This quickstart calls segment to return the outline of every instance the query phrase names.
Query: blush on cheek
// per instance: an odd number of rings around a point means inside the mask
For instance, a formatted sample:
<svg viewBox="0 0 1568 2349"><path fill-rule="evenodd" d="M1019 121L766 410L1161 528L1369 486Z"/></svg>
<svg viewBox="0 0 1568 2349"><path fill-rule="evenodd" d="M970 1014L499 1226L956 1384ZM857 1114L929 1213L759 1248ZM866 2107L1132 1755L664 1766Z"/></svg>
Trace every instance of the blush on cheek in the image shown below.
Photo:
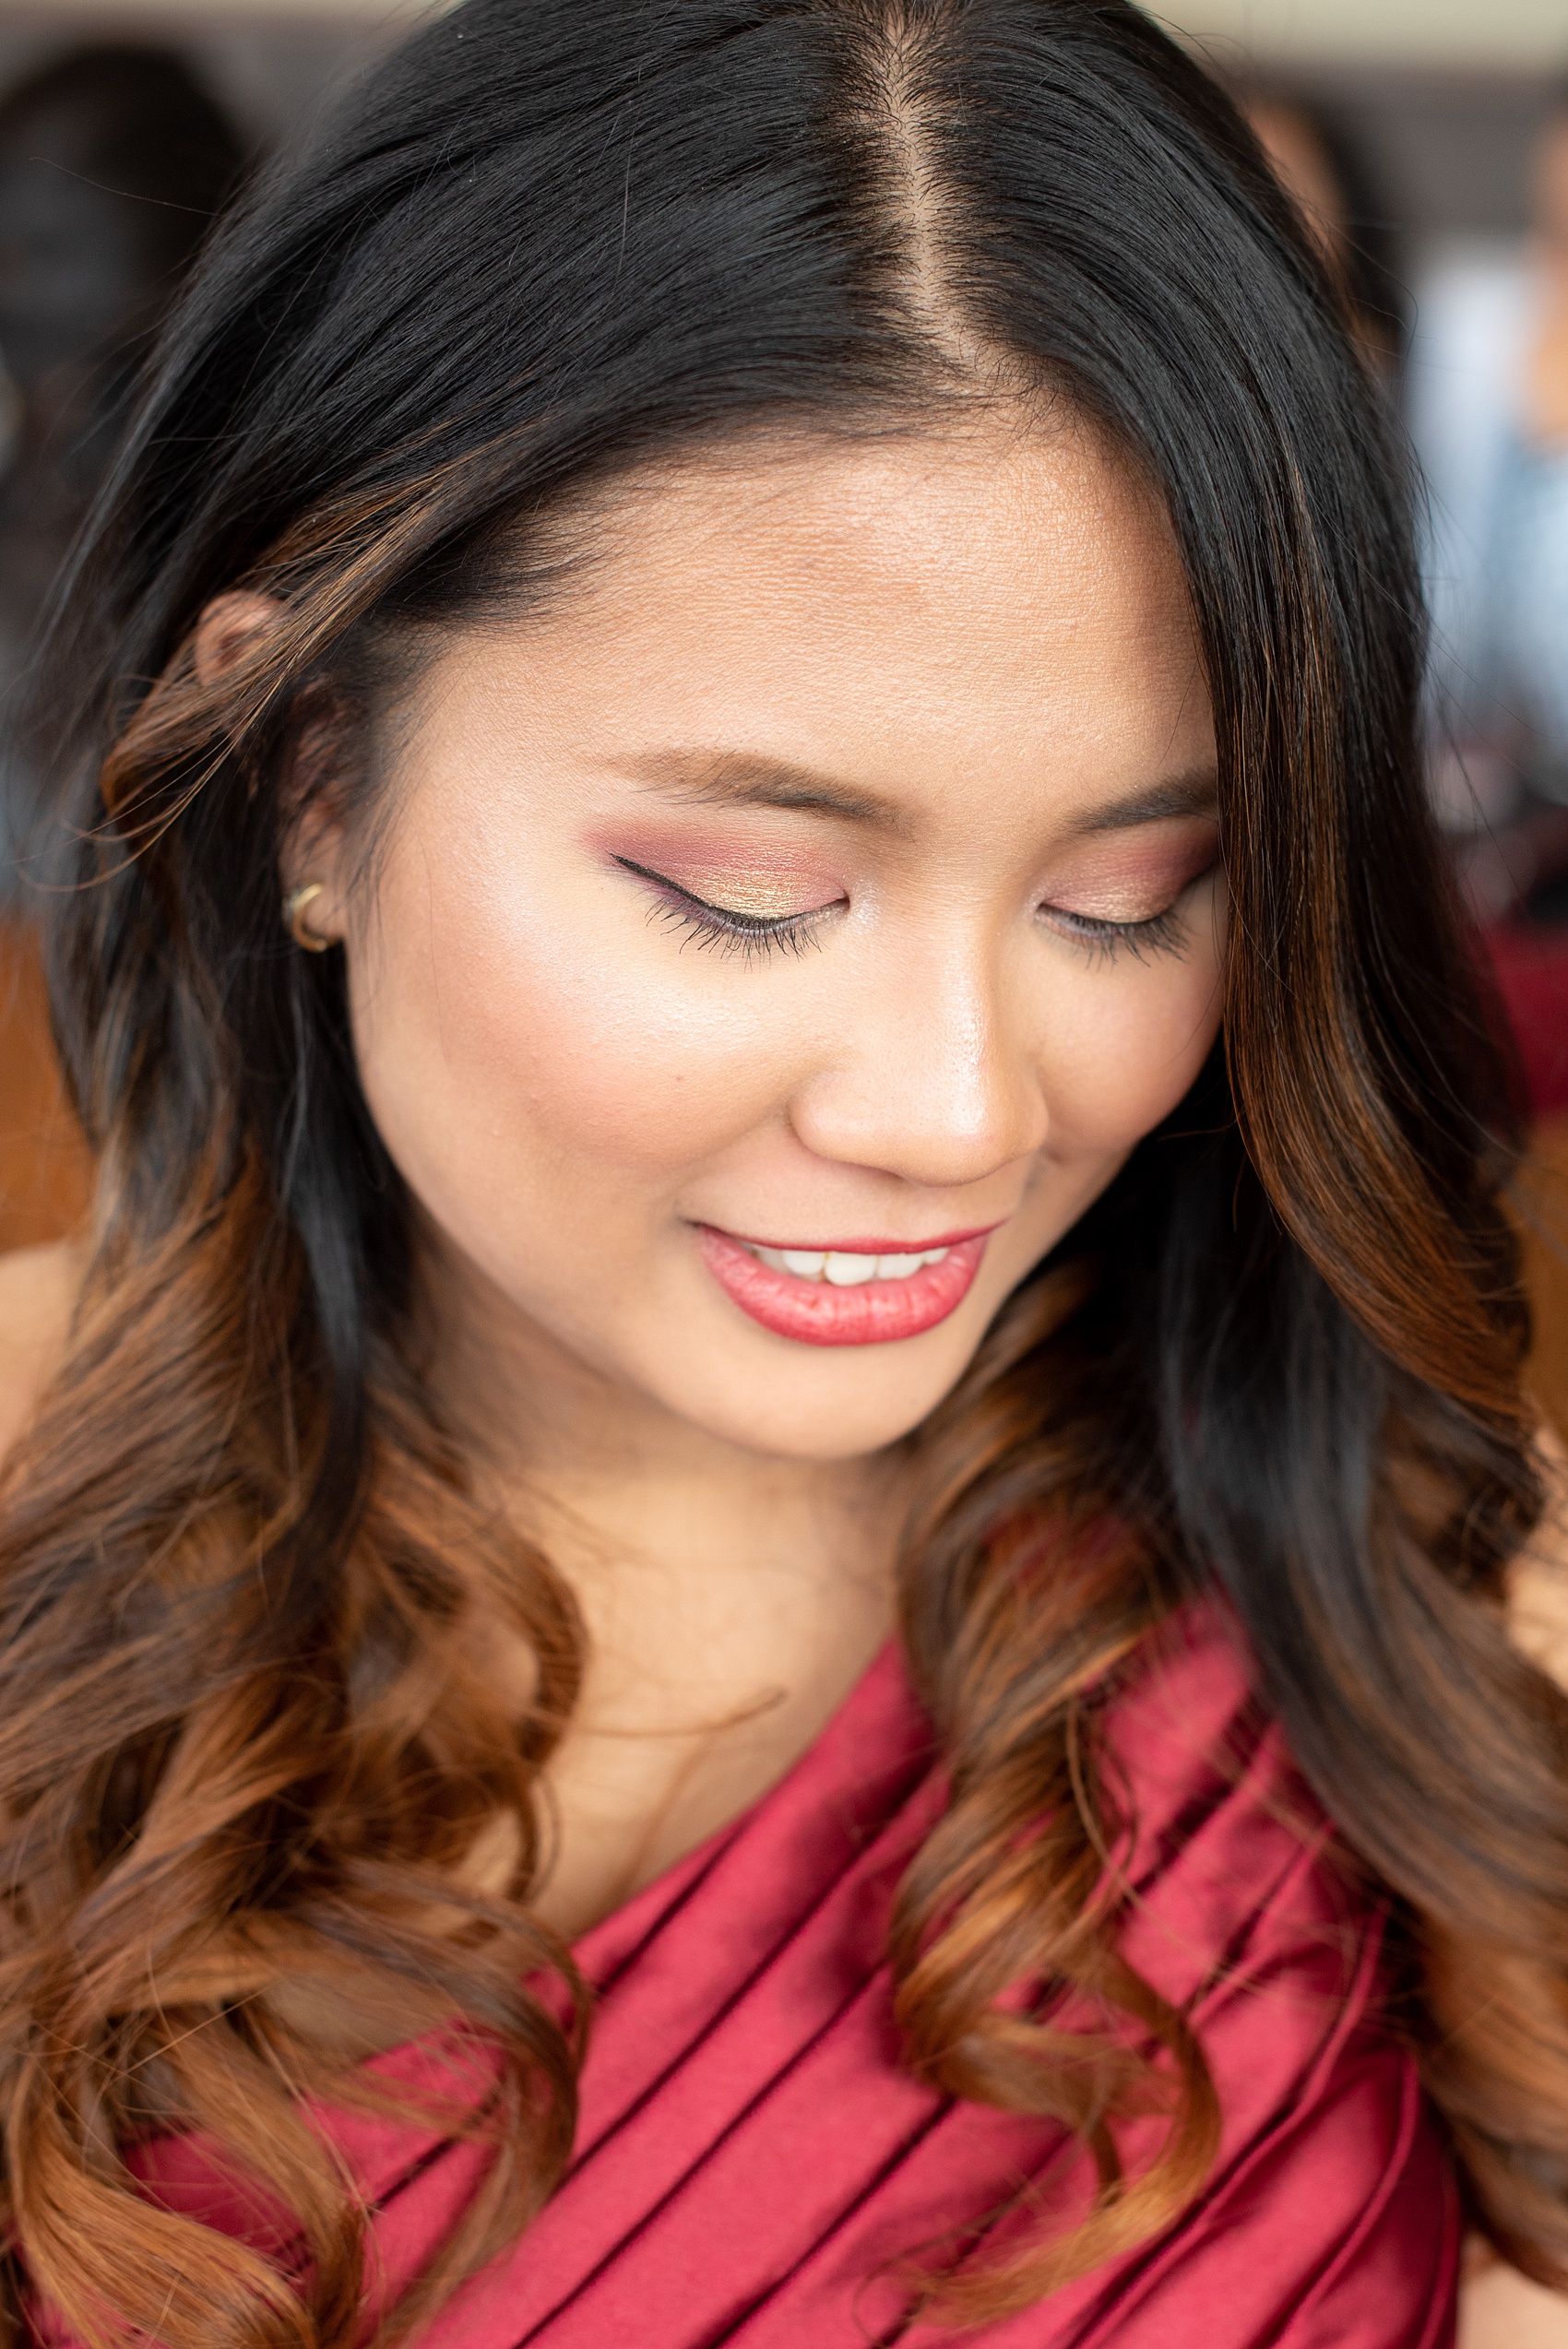
<svg viewBox="0 0 1568 2349"><path fill-rule="evenodd" d="M652 987L642 957L608 955L589 908L557 908L537 897L475 892L467 899L464 924L436 926L425 953L396 956L365 1000L363 1050L376 1066L378 1082L445 1158L468 1151L520 1179L540 1161L653 1174L675 1172L769 1113L779 1074L746 1008L758 999L735 990L692 991L674 982Z"/></svg>
<svg viewBox="0 0 1568 2349"><path fill-rule="evenodd" d="M1049 1080L1054 1155L1127 1152L1176 1108L1198 1077L1219 1029L1219 991L1212 962L1206 956L1202 969L1181 967L1182 984L1162 991L1105 989L1079 1007L1080 1015L1052 1038Z"/></svg>

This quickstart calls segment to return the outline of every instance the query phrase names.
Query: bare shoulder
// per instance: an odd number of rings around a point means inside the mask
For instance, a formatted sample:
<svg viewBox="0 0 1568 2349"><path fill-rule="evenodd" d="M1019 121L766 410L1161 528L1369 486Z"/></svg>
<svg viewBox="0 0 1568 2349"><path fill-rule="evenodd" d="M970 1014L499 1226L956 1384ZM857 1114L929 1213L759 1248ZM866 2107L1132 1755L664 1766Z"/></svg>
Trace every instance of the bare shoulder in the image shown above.
<svg viewBox="0 0 1568 2349"><path fill-rule="evenodd" d="M81 1272L80 1249L74 1243L62 1241L23 1249L0 1256L0 1458L8 1452L29 1419L40 1394L63 1355Z"/></svg>
<svg viewBox="0 0 1568 2349"><path fill-rule="evenodd" d="M1541 1520L1527 1548L1515 1562L1509 1575L1509 1627L1515 1645L1562 1685L1568 1688L1568 1450L1554 1430L1543 1427L1537 1446L1547 1489L1547 1504Z"/></svg>
<svg viewBox="0 0 1568 2349"><path fill-rule="evenodd" d="M1457 2349L1568 2349L1568 2297L1547 2290L1494 2260L1467 2279L1461 2293Z"/></svg>

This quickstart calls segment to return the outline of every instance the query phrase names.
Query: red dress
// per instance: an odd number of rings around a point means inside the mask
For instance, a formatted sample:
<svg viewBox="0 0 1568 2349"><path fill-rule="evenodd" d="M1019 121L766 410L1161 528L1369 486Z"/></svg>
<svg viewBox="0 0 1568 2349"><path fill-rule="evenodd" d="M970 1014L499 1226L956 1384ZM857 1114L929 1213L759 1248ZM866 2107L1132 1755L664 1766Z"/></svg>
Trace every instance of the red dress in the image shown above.
<svg viewBox="0 0 1568 2349"><path fill-rule="evenodd" d="M1410 2058L1379 2017L1380 1916L1334 1859L1275 1732L1255 1726L1242 1661L1217 1619L1196 1614L1115 1710L1111 1738L1135 1807L1125 1954L1170 1999L1189 2004L1221 2098L1223 2146L1204 2198L1167 2233L1019 2315L963 2335L909 2319L899 2264L922 2247L1009 2203L1031 2178L1051 2218L1083 2209L1087 2169L1059 2126L947 2100L911 2080L899 2065L884 1942L897 1878L942 1802L927 1726L895 1651L885 1652L810 1751L762 1801L584 1938L576 1953L599 1997L573 2168L520 2244L461 2290L419 2339L424 2349L830 2349L969 2343L1003 2349L1450 2349L1460 2226L1454 2181ZM431 2258L472 2191L481 2154L376 2118L337 2115L328 2125L374 2205L379 2256L392 2288ZM169 2204L258 2239L268 2232L190 2141L167 2140L142 2164L147 2189ZM376 2059L393 2076L428 2078L439 2045L422 2041Z"/></svg>

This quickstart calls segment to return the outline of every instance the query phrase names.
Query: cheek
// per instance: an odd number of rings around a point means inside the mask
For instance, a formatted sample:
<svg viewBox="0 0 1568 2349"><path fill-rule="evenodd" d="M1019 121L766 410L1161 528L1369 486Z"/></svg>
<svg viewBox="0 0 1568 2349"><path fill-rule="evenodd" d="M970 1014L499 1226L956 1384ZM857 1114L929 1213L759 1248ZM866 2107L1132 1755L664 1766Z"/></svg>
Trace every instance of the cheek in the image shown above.
<svg viewBox="0 0 1568 2349"><path fill-rule="evenodd" d="M397 1156L473 1180L502 1170L511 1182L582 1182L601 1166L607 1177L679 1172L756 1123L789 1084L787 1042L760 1031L745 971L721 990L695 955L672 955L669 939L612 896L612 921L595 885L564 888L558 875L531 871L515 856L445 874L431 859L400 859L381 887L376 940L354 961L355 1033L368 1096Z"/></svg>
<svg viewBox="0 0 1568 2349"><path fill-rule="evenodd" d="M1044 1047L1044 1061L1055 1157L1120 1154L1132 1147L1178 1105L1198 1076L1219 1029L1222 994L1217 958L1206 955L1163 969L1157 965L1086 973L1071 1008L1063 1003Z"/></svg>

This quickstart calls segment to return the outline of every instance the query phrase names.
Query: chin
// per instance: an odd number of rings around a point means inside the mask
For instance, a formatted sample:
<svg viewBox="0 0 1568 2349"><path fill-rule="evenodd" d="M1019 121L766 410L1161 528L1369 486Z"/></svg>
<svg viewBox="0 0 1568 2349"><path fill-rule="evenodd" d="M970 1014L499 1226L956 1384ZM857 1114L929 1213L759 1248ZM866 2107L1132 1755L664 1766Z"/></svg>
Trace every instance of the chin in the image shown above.
<svg viewBox="0 0 1568 2349"><path fill-rule="evenodd" d="M802 1347L790 1349L799 1358L762 1364L731 1358L715 1386L677 1395L666 1387L659 1398L666 1407L720 1441L766 1456L827 1463L864 1457L884 1451L909 1435L948 1394L969 1366L984 1326L968 1340L925 1354L918 1339L903 1347L867 1347L831 1352Z"/></svg>

